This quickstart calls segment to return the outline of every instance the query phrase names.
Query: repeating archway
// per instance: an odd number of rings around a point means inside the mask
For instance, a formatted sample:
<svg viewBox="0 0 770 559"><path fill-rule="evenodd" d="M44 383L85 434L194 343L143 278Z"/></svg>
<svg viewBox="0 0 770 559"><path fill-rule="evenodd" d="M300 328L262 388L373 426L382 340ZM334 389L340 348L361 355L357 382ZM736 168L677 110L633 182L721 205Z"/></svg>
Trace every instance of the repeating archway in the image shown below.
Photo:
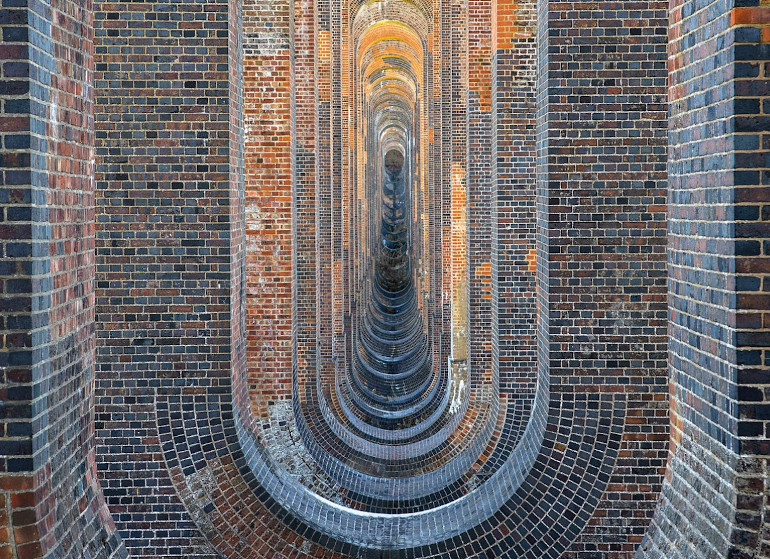
<svg viewBox="0 0 770 559"><path fill-rule="evenodd" d="M624 3L607 5L602 17L575 11L574 2L305 0L95 3L55 0L27 21L44 76L25 76L40 113L29 117L43 144L12 150L11 161L32 163L37 199L14 192L13 212L41 217L28 235L40 254L9 245L15 270L37 270L24 280L43 310L19 307L22 318L40 326L11 352L15 377L33 379L11 391L32 430L11 460L22 503L46 497L10 520L32 526L13 532L52 557L98 556L357 557L566 557L613 555L665 556L688 518L714 518L738 543L715 537L708 557L727 556L731 547L762 553L763 513L743 514L762 505L765 442L762 419L762 336L753 336L762 261L739 252L764 250L757 188L710 188L711 175L694 173L688 155L716 149L725 182L754 180L760 173L734 173L729 165L753 166L751 133L705 125L693 135L687 107L717 100L719 115L737 110L717 84L707 95L687 89L703 83L691 38L707 16L674 6L672 50L671 186L668 269L666 251L666 7L645 3L650 25L642 25ZM755 12L714 10L718 32L709 61L725 77L762 49L737 47L763 35L746 22ZM666 325L671 325L671 410L675 425L668 495L643 543L662 481L668 436ZM685 503L692 485L713 484L713 502ZM90 215L91 147L96 148L96 217ZM700 277L719 278L725 290L694 283ZM748 96L754 90L737 78L732 87ZM94 230L95 249L76 239ZM666 318L667 277L673 312ZM95 14L94 49L87 41Z"/></svg>

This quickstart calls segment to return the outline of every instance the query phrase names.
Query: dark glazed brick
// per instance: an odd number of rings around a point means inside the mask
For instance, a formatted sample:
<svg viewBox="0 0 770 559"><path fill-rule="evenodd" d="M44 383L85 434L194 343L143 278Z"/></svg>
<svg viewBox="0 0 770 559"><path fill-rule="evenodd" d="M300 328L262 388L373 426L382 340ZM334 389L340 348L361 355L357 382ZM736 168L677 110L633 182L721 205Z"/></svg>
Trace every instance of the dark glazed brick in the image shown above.
<svg viewBox="0 0 770 559"><path fill-rule="evenodd" d="M390 2L307 0L76 1L2 0L0 60L0 326L3 330L0 358L0 557L133 557L430 558L631 559L668 559L769 556L763 522L770 426L770 234L767 7L755 0L598 3L461 0ZM357 355L374 242L365 236L379 205L376 118L362 74L356 16L359 5L365 17L408 20L420 39L394 56L394 36L382 36L383 91L413 48L424 67L408 73L419 91L414 160L421 183L413 200L416 332L423 376L438 387L425 409L395 420L368 410L389 387L398 393L415 387L370 375L362 388L338 383L362 361ZM300 482L361 512L424 511L488 489L503 465L534 463L492 502L479 524L435 525L435 543L394 550L369 549L352 527L343 542L326 533L334 518L306 520L281 506L251 468L262 449L244 455L243 437L272 435L290 433L292 443L272 458L301 462ZM464 419L442 411L449 354L471 366ZM413 473L423 485L408 497L378 488L407 486ZM404 426L406 444L393 444L379 429ZM454 346L453 328L468 330L468 356ZM434 425L418 431L433 411L441 412ZM536 402L537 387L550 392Z"/></svg>
<svg viewBox="0 0 770 559"><path fill-rule="evenodd" d="M0 545L0 556L14 558L59 557L65 559L126 557L111 523L93 468L94 456L93 434L89 424L93 414L94 313L93 296L94 261L93 240L93 165L94 127L91 92L93 85L92 3L74 0L4 0L0 12L0 111L0 292L0 408L4 423L0 433Z"/></svg>
<svg viewBox="0 0 770 559"><path fill-rule="evenodd" d="M761 528L757 514L734 510L732 502L719 502L722 487L733 486L739 508L746 508L764 488L763 464L770 449L765 442L767 413L766 394L769 338L764 331L769 300L760 291L766 284L768 247L764 205L768 199L764 184L768 161L759 137L768 127L763 96L767 96L766 60L770 52L763 41L764 29L754 22L766 21L767 9L752 1L731 3L680 0L671 9L682 17L672 20L670 74L672 101L669 176L672 198L683 201L670 211L671 287L671 366L677 431L662 505L652 525L644 558L670 558L689 557L682 544L700 557L767 557L767 551L760 551ZM689 260L687 254L705 251L709 255ZM695 307L687 304L689 296L700 302ZM687 488L698 486L697 496ZM696 43L684 37L700 37ZM713 119L720 114L726 122ZM686 220L698 228L680 223Z"/></svg>

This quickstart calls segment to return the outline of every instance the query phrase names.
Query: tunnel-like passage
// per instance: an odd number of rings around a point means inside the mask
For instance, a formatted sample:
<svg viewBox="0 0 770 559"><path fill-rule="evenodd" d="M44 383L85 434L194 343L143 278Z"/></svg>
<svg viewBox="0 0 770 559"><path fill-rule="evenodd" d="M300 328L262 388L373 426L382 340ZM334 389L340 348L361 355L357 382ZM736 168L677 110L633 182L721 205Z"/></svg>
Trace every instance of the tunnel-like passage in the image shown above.
<svg viewBox="0 0 770 559"><path fill-rule="evenodd" d="M624 135L628 123L602 122L594 129L574 130L548 73L561 71L559 33L588 32L581 40L612 41L617 35L547 19L558 4L496 0L282 0L239 2L174 3L140 3L147 17L126 9L125 20L105 14L99 69L107 74L100 86L126 85L125 99L145 93L142 80L124 83L111 52L143 64L146 44L120 27L136 20L158 28L164 42L179 9L178 31L154 55L162 75L199 51L196 26L203 21L211 33L206 57L227 53L216 80L192 76L169 89L167 99L138 111L116 112L107 95L99 121L107 136L100 256L105 271L149 264L149 275L176 257L179 273L138 278L130 293L144 301L168 297L170 311L147 311L169 320L156 338L146 316L128 310L102 334L99 417L104 445L119 446L121 411L108 399L122 389L156 425L145 440L156 438L170 473L163 490L183 503L177 516L224 556L353 557L559 557L585 528L587 542L622 512L635 483L653 485L661 472L628 479L622 472L641 463L661 463L660 422L649 387L661 391L655 341L631 342L639 327L652 339L661 329L651 321L660 286L642 273L660 253L612 244L632 237L620 228L643 210L642 177L617 182L614 150L651 150L626 144L646 135ZM166 184L183 210L167 216L162 195L145 204L120 206L126 130L145 131L159 157L157 174L125 179L144 193ZM132 246L120 253L135 233L136 212L154 226L152 234L176 247ZM110 505L142 475L107 465ZM594 197L616 227L593 251ZM168 154L166 122L176 147L194 162L170 179L163 173L179 158ZM175 347L170 339L188 340L196 329L216 353L194 354L189 344ZM175 91L215 86L218 103L197 104L204 96L176 98ZM133 371L132 358L147 375L112 387L111 372ZM101 307L122 302L118 284L102 283ZM611 54L630 61L622 83L637 83L635 53ZM569 104L591 103L599 85L590 82ZM616 539L624 547L640 533L622 526ZM206 273L204 292L186 274ZM133 509L120 519L124 526L143 514ZM121 339L131 336L131 353L121 354ZM575 78L597 71L576 68Z"/></svg>
<svg viewBox="0 0 770 559"><path fill-rule="evenodd" d="M380 227L379 236L372 236L373 245L368 252L373 256L372 277L369 281L369 300L360 305L366 310L359 326L354 373L356 382L374 414L372 421L382 426L389 412L401 411L391 423L396 428L400 425L409 424L416 405L422 403L424 393L430 384L432 371L423 318L418 307L410 248L412 240L410 201L410 178L405 171L403 153L391 148L384 156L382 177L379 215Z"/></svg>
<svg viewBox="0 0 770 559"><path fill-rule="evenodd" d="M19 558L436 559L714 558L768 557L768 297L767 163L761 148L766 105L768 8L683 0L580 4L565 0L243 0L97 2L38 0L3 3L0 144L0 285L0 397L0 555Z"/></svg>
<svg viewBox="0 0 770 559"><path fill-rule="evenodd" d="M347 491L346 504L355 509L385 513L421 511L449 502L468 492L471 467L491 438L495 407L468 405L488 391L481 386L474 394L461 374L452 379L446 365L446 346L442 345L444 309L440 307L441 250L431 237L432 218L438 205L434 194L439 174L430 157L431 99L428 86L436 70L427 59L433 10L428 3L391 1L351 4L350 45L355 51L347 70L354 74L352 127L348 149L354 167L350 171L350 202L341 201L342 222L350 224L330 231L329 242L348 245L350 258L339 263L347 268L348 283L337 288L338 298L318 301L342 315L339 346L332 345L333 367L307 384L311 397L303 402L303 379L299 377L295 407L302 441L331 484L338 484ZM461 436L457 429L466 413L476 426L471 436Z"/></svg>

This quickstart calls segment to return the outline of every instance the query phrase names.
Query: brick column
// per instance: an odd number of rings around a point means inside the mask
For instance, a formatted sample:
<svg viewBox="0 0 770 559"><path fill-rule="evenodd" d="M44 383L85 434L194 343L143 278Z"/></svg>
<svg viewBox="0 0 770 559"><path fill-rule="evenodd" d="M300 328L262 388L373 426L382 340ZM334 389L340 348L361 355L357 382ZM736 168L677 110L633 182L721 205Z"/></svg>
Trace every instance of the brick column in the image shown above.
<svg viewBox="0 0 770 559"><path fill-rule="evenodd" d="M493 372L497 375L501 392L511 398L531 402L534 395L536 370L535 251L535 175L536 46L535 42L536 6L534 2L515 2L508 0L498 0L493 4L492 103L492 177L494 185L491 206L492 296L492 344ZM524 422L528 421L528 414L517 419Z"/></svg>
<svg viewBox="0 0 770 559"><path fill-rule="evenodd" d="M732 102L735 135L732 140L734 167L733 173L735 230L736 344L738 418L737 431L739 452L741 457L736 484L736 525L730 540L734 543L731 557L770 557L770 538L767 515L767 495L770 490L770 305L770 204L770 163L767 156L770 145L770 5L757 6L757 1L737 8L737 2L730 14L734 35L734 98Z"/></svg>
<svg viewBox="0 0 770 559"><path fill-rule="evenodd" d="M0 132L0 400L3 404L3 424L0 433L0 556L23 559L42 557L82 558L86 552L95 558L126 556L106 508L95 470L93 418L94 408L94 253L93 115L92 94L93 66L93 15L90 2L63 0L3 2L1 15Z"/></svg>
<svg viewBox="0 0 770 559"><path fill-rule="evenodd" d="M122 513L115 520L133 557L190 556L207 546L172 484L198 472L190 467L173 472L167 469L158 427L167 415L197 404L204 393L209 402L230 410L230 383L243 378L241 302L243 262L236 253L243 250L239 133L238 51L239 19L232 0L97 2L95 12L97 188L96 244L97 262L97 436L100 447L99 470L109 506ZM195 417L185 416L193 425L209 416L197 407Z"/></svg>
<svg viewBox="0 0 770 559"><path fill-rule="evenodd" d="M492 84L491 56L492 22L491 3L485 0L469 0L467 9L468 19L468 37L467 150L467 212L469 311L469 367L472 384L489 385L492 379L491 308L491 239L490 212L492 195L491 176L491 162Z"/></svg>
<svg viewBox="0 0 770 559"><path fill-rule="evenodd" d="M665 465L667 433L665 401L666 369L666 53L666 2L606 2L590 5L558 0L550 0L539 5L538 208L539 368L539 376L549 379L552 406L564 409L577 399L612 399L626 417L619 457L593 519L570 548L568 558L591 552L631 553L644 534L655 505Z"/></svg>
<svg viewBox="0 0 770 559"><path fill-rule="evenodd" d="M450 287L451 305L450 325L451 343L450 366L454 375L464 375L467 368L468 346L468 256L467 195L467 106L468 80L468 20L467 3L455 0L452 4L452 26L451 30L452 56L452 106L451 121L452 125L451 144L452 150L450 184L450 229L446 251L446 258L450 261L448 282Z"/></svg>
<svg viewBox="0 0 770 559"><path fill-rule="evenodd" d="M670 156L669 267L671 413L672 423L671 457L661 503L639 557L677 559L691 556L734 559L770 557L770 545L766 531L770 421L769 373L770 355L768 276L770 269L770 238L768 137L770 81L770 8L755 2L712 1L706 6L685 0L673 3L670 14L669 55L671 119L669 125Z"/></svg>
<svg viewBox="0 0 770 559"><path fill-rule="evenodd" d="M295 145L293 209L296 225L293 235L294 246L293 303L294 322L292 326L295 383L298 388L311 384L315 377L317 364L317 285L318 281L316 248L317 190L317 154L318 139L317 104L318 96L315 75L316 51L318 47L315 6L311 1L295 1L295 20L296 32L294 69L296 81L293 100L295 115ZM311 392L300 388L295 396L303 403Z"/></svg>
<svg viewBox="0 0 770 559"><path fill-rule="evenodd" d="M246 274L247 291L248 373L253 411L262 418L267 414L267 403L290 399L292 394L291 311L293 230L292 219L292 95L293 79L291 63L290 11L292 6L288 0L275 3L247 2L245 6L244 28L245 46L244 74L245 102L244 110L245 135L247 263Z"/></svg>

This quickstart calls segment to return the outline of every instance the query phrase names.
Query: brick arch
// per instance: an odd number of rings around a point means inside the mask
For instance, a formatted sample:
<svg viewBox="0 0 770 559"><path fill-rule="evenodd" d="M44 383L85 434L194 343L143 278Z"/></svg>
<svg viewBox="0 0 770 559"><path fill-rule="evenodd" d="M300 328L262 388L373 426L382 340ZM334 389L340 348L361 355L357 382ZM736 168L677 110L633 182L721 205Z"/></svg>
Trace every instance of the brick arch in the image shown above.
<svg viewBox="0 0 770 559"><path fill-rule="evenodd" d="M353 38L361 36L365 29L378 21L387 20L400 21L416 30L422 40L426 41L433 28L432 15L433 9L428 2L414 2L407 0L369 0L365 2L356 1L350 3L349 10L351 17L350 33Z"/></svg>
<svg viewBox="0 0 770 559"><path fill-rule="evenodd" d="M426 37L411 23L413 41L383 40L358 58L349 25L362 3L345 4L342 14L323 0L218 1L121 3L44 1L4 11L2 158L2 352L4 428L0 461L0 552L15 557L372 557L692 558L765 557L766 434L765 240L762 159L765 9L716 5L698 12L688 0L670 6L646 2L641 17L622 3L582 12L569 2L389 2L387 10L424 15ZM355 363L345 336L359 327L354 286L372 269L353 261L374 234L383 149L404 147L404 169L414 173L414 236L420 236L416 324L427 331L431 386L447 398L426 405L424 420L399 430L377 424L361 403L378 370L359 387L338 385L339 373ZM317 448L302 448L298 407L311 402ZM465 373L478 400L444 389ZM368 78L385 69L385 87L364 91ZM666 57L670 60L670 117L666 117ZM420 72L386 62L388 51ZM408 498L393 498L388 489L409 487ZM495 409L485 389L500 389ZM454 326L472 328L464 342ZM411 98L412 79L423 97Z"/></svg>

